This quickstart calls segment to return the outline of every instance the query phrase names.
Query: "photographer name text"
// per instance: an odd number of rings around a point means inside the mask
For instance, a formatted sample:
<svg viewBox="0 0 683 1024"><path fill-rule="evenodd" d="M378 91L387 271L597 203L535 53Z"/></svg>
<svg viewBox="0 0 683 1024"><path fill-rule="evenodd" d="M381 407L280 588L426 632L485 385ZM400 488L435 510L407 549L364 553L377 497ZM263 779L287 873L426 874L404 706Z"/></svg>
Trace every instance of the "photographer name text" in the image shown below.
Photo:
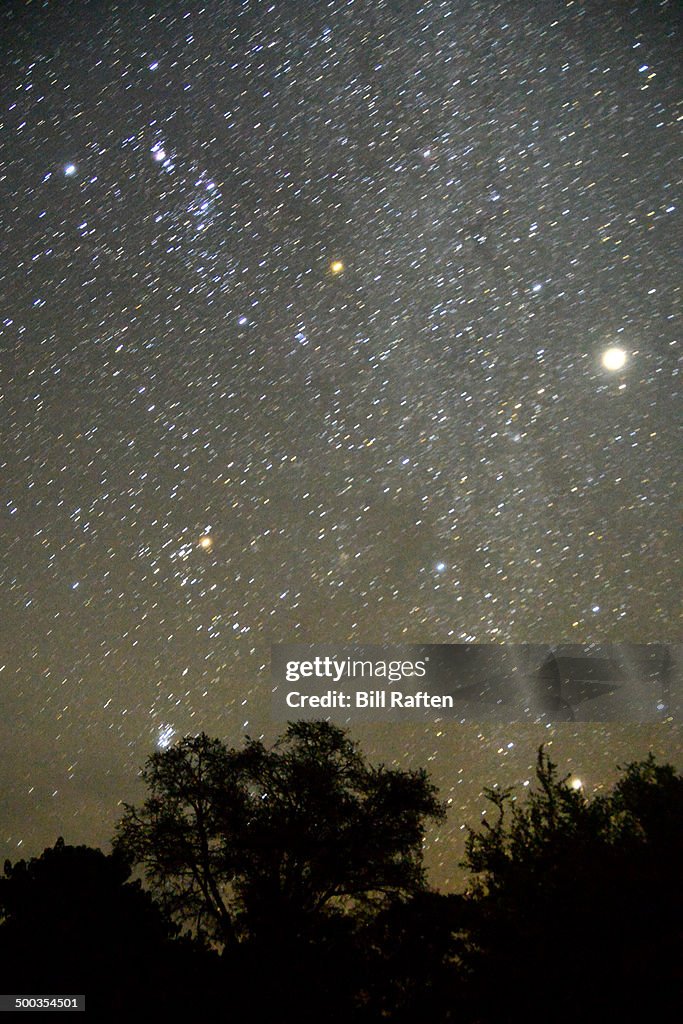
<svg viewBox="0 0 683 1024"><path fill-rule="evenodd" d="M454 704L453 696L442 694L431 694L424 691L413 693L406 693L396 690L348 691L338 690L329 690L321 694L306 694L299 691L289 691L286 695L286 703L289 708L302 709L435 709L453 708Z"/></svg>

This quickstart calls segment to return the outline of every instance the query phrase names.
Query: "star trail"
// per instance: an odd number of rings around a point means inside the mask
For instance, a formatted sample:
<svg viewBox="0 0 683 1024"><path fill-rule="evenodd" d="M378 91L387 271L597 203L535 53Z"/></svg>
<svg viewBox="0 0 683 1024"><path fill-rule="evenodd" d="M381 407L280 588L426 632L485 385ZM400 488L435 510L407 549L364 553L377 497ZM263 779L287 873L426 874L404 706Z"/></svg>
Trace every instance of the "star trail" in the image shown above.
<svg viewBox="0 0 683 1024"><path fill-rule="evenodd" d="M149 753L202 730L239 745L244 734L274 738L280 728L270 719L270 643L656 642L679 640L676 478L679 446L677 117L680 43L673 4L554 2L239 2L94 4L5 3L0 178L3 195L1 289L2 650L3 848L6 856L32 855L63 833L67 841L107 844L122 801L138 796L137 770ZM648 753L679 759L681 739L672 722L640 727L591 724L463 726L435 719L423 725L357 726L352 733L372 757L429 769L451 807L448 822L431 841L427 859L436 880L453 880L465 823L479 819L485 784L529 784L539 742L588 790L608 784L619 763Z"/></svg>

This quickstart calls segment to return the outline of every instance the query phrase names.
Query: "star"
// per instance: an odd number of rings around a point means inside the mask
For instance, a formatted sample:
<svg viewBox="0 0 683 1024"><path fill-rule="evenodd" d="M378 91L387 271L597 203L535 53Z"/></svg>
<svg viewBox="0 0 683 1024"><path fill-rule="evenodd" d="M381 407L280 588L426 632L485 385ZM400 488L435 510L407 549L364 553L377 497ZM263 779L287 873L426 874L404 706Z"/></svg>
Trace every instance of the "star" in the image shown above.
<svg viewBox="0 0 683 1024"><path fill-rule="evenodd" d="M603 367L609 371L617 371L623 368L627 361L627 354L625 350L617 346L612 346L605 350L602 355L601 360Z"/></svg>
<svg viewBox="0 0 683 1024"><path fill-rule="evenodd" d="M19 354L1 415L3 567L0 607L0 674L12 728L0 778L13 810L0 833L3 857L21 833L32 855L54 827L53 789L63 792L63 758L72 747L107 775L77 774L58 813L88 841L102 845L145 757L170 733L219 735L238 745L245 731L274 735L267 672L271 643L544 643L564 639L648 642L676 633L676 512L671 483L676 465L675 267L671 257L676 130L672 99L678 72L665 28L672 3L616 34L593 4L564 4L550 21L536 3L490 25L484 4L386 5L380 34L373 4L246 4L228 33L220 0L153 17L135 0L111 18L54 20L48 4L21 4L19 60L7 62L8 100L0 151L15 228L4 236L2 347ZM429 869L454 880L465 822L478 816L481 787L529 780L538 742L550 740L562 768L601 786L615 766L654 747L669 757L681 748L667 722L674 702L659 691L627 720L592 724L585 704L574 728L495 721L480 732L447 721L373 726L368 755L429 765L445 797L458 795Z"/></svg>

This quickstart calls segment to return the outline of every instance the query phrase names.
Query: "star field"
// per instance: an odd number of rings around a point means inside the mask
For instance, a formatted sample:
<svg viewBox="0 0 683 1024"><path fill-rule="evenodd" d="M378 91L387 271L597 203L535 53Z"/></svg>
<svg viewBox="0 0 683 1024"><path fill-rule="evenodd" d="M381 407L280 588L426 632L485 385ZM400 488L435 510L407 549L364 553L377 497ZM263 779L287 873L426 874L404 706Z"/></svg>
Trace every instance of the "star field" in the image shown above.
<svg viewBox="0 0 683 1024"><path fill-rule="evenodd" d="M268 672L271 642L677 641L680 562L675 531L678 409L677 120L680 85L674 4L382 2L83 3L77 6L7 3L0 15L6 40L0 125L2 430L2 787L8 800L0 839L7 856L31 855L63 833L68 842L107 843L122 800L138 796L136 771L150 751L200 729L239 744L244 732L274 738ZM429 767L452 812L428 851L435 880L452 880L465 822L477 820L484 784L527 782L540 741L589 787L609 783L617 763L647 754L681 758L675 726L497 726L484 731L437 722L353 729L371 757Z"/></svg>

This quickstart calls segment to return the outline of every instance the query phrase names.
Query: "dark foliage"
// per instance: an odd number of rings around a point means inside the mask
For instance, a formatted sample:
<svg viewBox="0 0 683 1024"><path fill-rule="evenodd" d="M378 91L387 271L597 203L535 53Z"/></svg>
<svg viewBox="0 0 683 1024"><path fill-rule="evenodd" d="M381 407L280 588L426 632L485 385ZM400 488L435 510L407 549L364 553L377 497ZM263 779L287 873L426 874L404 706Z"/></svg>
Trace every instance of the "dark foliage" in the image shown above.
<svg viewBox="0 0 683 1024"><path fill-rule="evenodd" d="M421 848L427 821L444 816L425 771L400 771L368 764L342 729L325 722L293 723L271 749L252 739L239 751L201 734L150 758L142 775L151 793L142 808L128 807L118 828L115 849L144 868L151 889L177 919L188 921L230 949L243 939L274 942L319 932L320 923L361 908L380 907L395 895L415 893L425 887Z"/></svg>
<svg viewBox="0 0 683 1024"><path fill-rule="evenodd" d="M194 972L208 997L212 989L213 957L192 940L179 937L177 927L171 924L139 882L129 881L130 871L121 857L106 855L96 848L67 846L61 839L38 858L5 865L4 877L0 879L0 960L5 992L87 994L87 1011L107 1020L130 1012L132 1006L156 1015L178 1006L191 1006L194 1002L190 979Z"/></svg>
<svg viewBox="0 0 683 1024"><path fill-rule="evenodd" d="M37 859L6 865L0 884L0 957L5 991L84 993L98 1020L124 1019L132 1009L154 1021L171 1012L190 1020L270 1018L285 1023L374 1024L503 1024L522 1021L667 1019L680 993L683 837L683 776L652 758L626 766L612 792L589 798L570 786L540 749L536 787L519 801L510 790L488 790L494 814L469 834L465 864L473 875L467 893L443 895L426 887L420 853L425 822L443 815L425 772L406 773L368 765L343 731L322 723L297 723L271 749L251 740L239 752L201 735L151 758L144 773L151 794L141 809L127 808L114 854L58 843ZM145 866L152 892L130 879L130 862ZM195 937L180 934L178 920L195 922Z"/></svg>
<svg viewBox="0 0 683 1024"><path fill-rule="evenodd" d="M588 1014L623 1020L641 1019L644 1011L654 1020L680 997L683 906L680 869L683 862L683 778L669 765L657 765L653 758L627 766L611 794L589 798L558 777L556 767L540 750L537 771L539 788L520 805L509 791L491 790L487 794L498 814L493 824L485 822L482 832L469 832L466 866L478 876L466 909L467 950L462 962L469 972L468 986L475 1020L498 1022L541 1019L552 1005L552 1019L566 1022Z"/></svg>
<svg viewBox="0 0 683 1024"><path fill-rule="evenodd" d="M369 923L362 933L362 944L366 952L359 984L362 1000L371 1020L391 1020L401 1024L423 1021L436 1022L462 1020L462 987L460 983L459 955L463 946L458 924L463 918L463 896L455 894L444 895L437 892L421 892L406 900L396 900Z"/></svg>

